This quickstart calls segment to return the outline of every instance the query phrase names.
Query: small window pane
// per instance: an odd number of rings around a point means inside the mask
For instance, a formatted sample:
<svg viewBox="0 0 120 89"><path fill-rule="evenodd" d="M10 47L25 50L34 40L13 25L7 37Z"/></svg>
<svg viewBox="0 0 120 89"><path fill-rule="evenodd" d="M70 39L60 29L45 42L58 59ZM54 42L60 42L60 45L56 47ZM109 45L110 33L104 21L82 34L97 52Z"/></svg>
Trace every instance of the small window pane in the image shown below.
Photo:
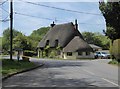
<svg viewBox="0 0 120 89"><path fill-rule="evenodd" d="M90 55L90 52L86 52L86 55Z"/></svg>
<svg viewBox="0 0 120 89"><path fill-rule="evenodd" d="M78 55L82 55L82 52L78 52Z"/></svg>
<svg viewBox="0 0 120 89"><path fill-rule="evenodd" d="M67 52L67 56L72 56L72 52Z"/></svg>
<svg viewBox="0 0 120 89"><path fill-rule="evenodd" d="M55 45L57 48L58 44L58 40L55 40Z"/></svg>
<svg viewBox="0 0 120 89"><path fill-rule="evenodd" d="M49 40L47 40L46 43L46 45L49 45Z"/></svg>

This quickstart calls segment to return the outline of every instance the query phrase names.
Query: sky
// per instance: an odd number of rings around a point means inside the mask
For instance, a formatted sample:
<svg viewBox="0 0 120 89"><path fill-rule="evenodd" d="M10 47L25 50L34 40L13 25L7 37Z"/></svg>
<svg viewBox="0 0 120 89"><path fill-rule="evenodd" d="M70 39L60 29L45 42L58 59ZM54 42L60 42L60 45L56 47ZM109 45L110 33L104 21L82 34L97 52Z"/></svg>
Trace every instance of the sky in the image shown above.
<svg viewBox="0 0 120 89"><path fill-rule="evenodd" d="M71 22L75 23L75 19L77 19L78 23L79 31L82 32L86 32L84 31L91 32L98 32L103 33L102 31L107 28L106 27L105 24L105 20L101 13L101 12L99 9L99 4L98 0L91 0L93 1L87 0L67 0L63 0L59 1L59 0L55 2L55 0L48 0L45 2L44 2L41 0L18 0L16 1L14 0L13 7L14 7L13 11L14 9L13 23L14 21L13 28L15 29L22 32L23 34L27 35L27 36L31 34L33 30L37 30L38 28L50 26L50 25L54 20L55 24L61 24ZM0 14L0 20L9 19L9 3L8 1L1 5L0 6L0 12L2 12L2 14ZM5 21L7 22L0 22L3 25L0 25L0 36L2 36L2 32L9 27L9 21ZM66 10L54 9L57 8L61 8ZM28 3L27 1L34 3L32 4ZM67 10L73 10L71 11L65 11ZM2 2L6 1L7 0L3 0ZM77 12L72 12L72 11L76 11ZM52 7L54 8L51 8Z"/></svg>

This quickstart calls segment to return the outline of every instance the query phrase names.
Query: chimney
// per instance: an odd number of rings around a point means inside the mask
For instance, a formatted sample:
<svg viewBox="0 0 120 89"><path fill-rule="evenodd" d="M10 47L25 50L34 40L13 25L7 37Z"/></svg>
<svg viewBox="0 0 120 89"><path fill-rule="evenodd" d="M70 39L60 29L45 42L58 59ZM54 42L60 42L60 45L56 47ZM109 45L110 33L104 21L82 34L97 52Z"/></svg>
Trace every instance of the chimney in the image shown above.
<svg viewBox="0 0 120 89"><path fill-rule="evenodd" d="M75 29L78 30L77 18L75 21Z"/></svg>
<svg viewBox="0 0 120 89"><path fill-rule="evenodd" d="M53 20L53 24L52 22L51 27L54 27L55 25Z"/></svg>

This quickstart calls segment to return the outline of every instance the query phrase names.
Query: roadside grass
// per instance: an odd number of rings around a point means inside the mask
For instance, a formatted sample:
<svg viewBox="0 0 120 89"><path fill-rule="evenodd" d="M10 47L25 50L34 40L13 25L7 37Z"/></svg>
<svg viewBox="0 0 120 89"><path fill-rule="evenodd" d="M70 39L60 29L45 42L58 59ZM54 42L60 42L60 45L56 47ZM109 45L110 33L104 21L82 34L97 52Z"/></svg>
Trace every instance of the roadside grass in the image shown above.
<svg viewBox="0 0 120 89"><path fill-rule="evenodd" d="M17 60L3 59L2 60L2 70L1 71L3 76L7 76L7 75L15 73L21 71L25 69L31 68L35 66L35 64L31 62L20 61L18 62Z"/></svg>
<svg viewBox="0 0 120 89"><path fill-rule="evenodd" d="M110 64L120 66L120 63L118 61L114 60L111 61L107 64Z"/></svg>

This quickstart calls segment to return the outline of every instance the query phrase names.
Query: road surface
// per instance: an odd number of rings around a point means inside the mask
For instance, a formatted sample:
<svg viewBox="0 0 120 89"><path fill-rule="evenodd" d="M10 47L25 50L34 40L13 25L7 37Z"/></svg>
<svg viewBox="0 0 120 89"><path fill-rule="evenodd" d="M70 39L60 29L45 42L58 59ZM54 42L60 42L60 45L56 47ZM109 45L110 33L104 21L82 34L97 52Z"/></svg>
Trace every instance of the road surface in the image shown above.
<svg viewBox="0 0 120 89"><path fill-rule="evenodd" d="M116 66L111 65L107 64L109 60L104 59L94 60L59 60L41 59L36 59L32 58L31 61L33 61L37 63L42 63L46 64L42 67L28 72L27 72L19 74L9 78L2 83L3 87L118 87L118 67Z"/></svg>

